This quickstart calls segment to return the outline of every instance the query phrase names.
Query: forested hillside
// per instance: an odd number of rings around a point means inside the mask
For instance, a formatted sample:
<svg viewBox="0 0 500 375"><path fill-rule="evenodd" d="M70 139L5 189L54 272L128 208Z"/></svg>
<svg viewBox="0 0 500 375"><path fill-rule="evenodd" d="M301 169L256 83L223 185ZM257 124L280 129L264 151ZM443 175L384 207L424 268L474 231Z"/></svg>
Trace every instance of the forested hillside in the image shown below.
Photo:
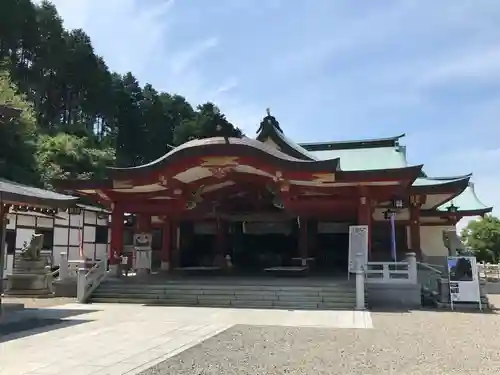
<svg viewBox="0 0 500 375"><path fill-rule="evenodd" d="M95 53L88 35L82 30L65 30L55 7L49 1L36 6L29 0L2 0L0 11L0 104L7 104L23 109L21 118L7 122L0 127L0 177L26 183L49 187L51 179L60 177L83 178L102 175L106 165L128 166L137 165L156 159L168 151L170 145L178 145L192 138L202 138L216 135L241 136L241 131L228 122L224 115L211 102L193 108L183 96L156 91L151 84L141 85L131 72L121 75L110 71L102 57Z"/></svg>

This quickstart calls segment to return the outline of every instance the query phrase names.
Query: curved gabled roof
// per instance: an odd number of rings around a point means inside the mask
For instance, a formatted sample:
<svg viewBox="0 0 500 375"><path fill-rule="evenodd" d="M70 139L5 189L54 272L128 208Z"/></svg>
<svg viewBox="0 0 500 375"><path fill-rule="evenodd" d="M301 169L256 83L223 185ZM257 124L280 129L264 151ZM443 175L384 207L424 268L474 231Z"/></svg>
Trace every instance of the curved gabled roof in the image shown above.
<svg viewBox="0 0 500 375"><path fill-rule="evenodd" d="M466 174L468 175L449 177L420 177L415 180L412 186L412 191L422 193L430 193L451 192L456 191L460 192L466 189L469 183L472 174Z"/></svg>
<svg viewBox="0 0 500 375"><path fill-rule="evenodd" d="M288 138L284 134L279 126L279 124L275 118L269 114L263 120L259 129L258 132L257 140L264 143L268 139L275 143L284 153L302 160L318 160L315 156L311 154L305 149Z"/></svg>
<svg viewBox="0 0 500 375"><path fill-rule="evenodd" d="M468 187L460 194L452 200L444 204L437 208L438 211L447 212L452 203L456 208L457 206L459 212L463 212L474 213L477 215L481 215L485 213L491 212L493 208L486 205L479 199L475 191L473 182L469 182Z"/></svg>
<svg viewBox="0 0 500 375"><path fill-rule="evenodd" d="M213 137L215 138L198 139L186 142L170 151L158 159L146 164L134 167L120 168L109 167L109 169L118 174L140 171L154 170L179 161L186 157L209 156L249 156L253 157L258 156L272 163L291 169L299 170L305 168L311 171L323 171L328 170L333 172L340 170L340 163L338 158L325 160L305 160L291 156L273 147L253 139L247 138L229 138L227 143L225 138L221 137Z"/></svg>
<svg viewBox="0 0 500 375"><path fill-rule="evenodd" d="M298 145L308 151L319 151L357 149L367 148L390 147L394 147L399 145L399 140L406 135L404 133L399 135L391 137L359 140L336 141L322 142L301 143Z"/></svg>

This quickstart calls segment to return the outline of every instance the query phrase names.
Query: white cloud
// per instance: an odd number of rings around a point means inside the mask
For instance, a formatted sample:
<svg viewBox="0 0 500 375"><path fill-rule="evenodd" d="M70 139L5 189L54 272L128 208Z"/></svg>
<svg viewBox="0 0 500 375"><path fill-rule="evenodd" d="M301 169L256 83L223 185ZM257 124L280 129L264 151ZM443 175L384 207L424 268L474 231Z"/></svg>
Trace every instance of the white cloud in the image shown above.
<svg viewBox="0 0 500 375"><path fill-rule="evenodd" d="M218 39L215 37L211 37L194 44L187 49L181 51L173 56L171 64L171 72L175 75L181 74L194 65L201 56L211 49L218 45Z"/></svg>
<svg viewBox="0 0 500 375"><path fill-rule="evenodd" d="M461 82L466 81L478 83L482 83L500 79L500 45L490 46L483 50L479 50L472 48L462 50L461 53L454 56L450 56L445 60L431 68L426 72L423 73L420 82L423 86L432 86L441 84Z"/></svg>
<svg viewBox="0 0 500 375"><path fill-rule="evenodd" d="M238 82L237 79L233 78L232 78L220 86L215 90L215 95L217 95L225 93L234 89L238 86Z"/></svg>

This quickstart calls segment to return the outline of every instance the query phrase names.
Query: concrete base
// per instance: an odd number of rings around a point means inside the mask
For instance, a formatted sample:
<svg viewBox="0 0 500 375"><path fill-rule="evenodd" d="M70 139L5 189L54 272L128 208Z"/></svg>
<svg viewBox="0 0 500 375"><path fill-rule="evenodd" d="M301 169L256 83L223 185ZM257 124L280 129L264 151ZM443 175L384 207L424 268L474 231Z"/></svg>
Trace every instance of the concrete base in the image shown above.
<svg viewBox="0 0 500 375"><path fill-rule="evenodd" d="M21 259L16 264L13 274L7 276L5 295L48 295L52 294L52 275L50 267L44 265L44 260L27 260Z"/></svg>
<svg viewBox="0 0 500 375"><path fill-rule="evenodd" d="M53 285L54 287L54 293L56 297L77 297L77 283L75 278L74 280L70 280L64 281L58 280L54 281Z"/></svg>
<svg viewBox="0 0 500 375"><path fill-rule="evenodd" d="M142 268L137 270L137 276L142 277L146 276L150 274L150 269Z"/></svg>
<svg viewBox="0 0 500 375"><path fill-rule="evenodd" d="M166 262L162 261L161 264L161 270L164 271L169 271L170 267L170 263L168 262Z"/></svg>
<svg viewBox="0 0 500 375"><path fill-rule="evenodd" d="M373 307L410 308L421 308L421 288L420 284L374 284L366 284L368 306Z"/></svg>
<svg viewBox="0 0 500 375"><path fill-rule="evenodd" d="M112 277L119 277L121 276L121 272L120 265L118 264L112 264L110 265L109 266L109 276Z"/></svg>

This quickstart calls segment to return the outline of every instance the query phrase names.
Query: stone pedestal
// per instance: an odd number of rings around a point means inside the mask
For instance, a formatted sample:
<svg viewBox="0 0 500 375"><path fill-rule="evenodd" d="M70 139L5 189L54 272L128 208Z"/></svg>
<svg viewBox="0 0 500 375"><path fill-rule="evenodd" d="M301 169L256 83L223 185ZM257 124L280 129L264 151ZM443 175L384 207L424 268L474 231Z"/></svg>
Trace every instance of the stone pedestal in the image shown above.
<svg viewBox="0 0 500 375"><path fill-rule="evenodd" d="M161 264L161 270L164 271L169 271L170 269L170 263L167 261L162 261Z"/></svg>
<svg viewBox="0 0 500 375"><path fill-rule="evenodd" d="M152 260L152 250L150 249L142 249L136 248L135 253L135 267L134 267L136 270L138 275L146 275L150 273Z"/></svg>
<svg viewBox="0 0 500 375"><path fill-rule="evenodd" d="M48 295L52 294L52 274L50 268L45 266L45 260L28 260L20 259L16 264L11 275L7 276L6 291L4 292L8 295Z"/></svg>
<svg viewBox="0 0 500 375"><path fill-rule="evenodd" d="M110 264L109 267L109 275L116 278L121 276L121 269L120 264Z"/></svg>

